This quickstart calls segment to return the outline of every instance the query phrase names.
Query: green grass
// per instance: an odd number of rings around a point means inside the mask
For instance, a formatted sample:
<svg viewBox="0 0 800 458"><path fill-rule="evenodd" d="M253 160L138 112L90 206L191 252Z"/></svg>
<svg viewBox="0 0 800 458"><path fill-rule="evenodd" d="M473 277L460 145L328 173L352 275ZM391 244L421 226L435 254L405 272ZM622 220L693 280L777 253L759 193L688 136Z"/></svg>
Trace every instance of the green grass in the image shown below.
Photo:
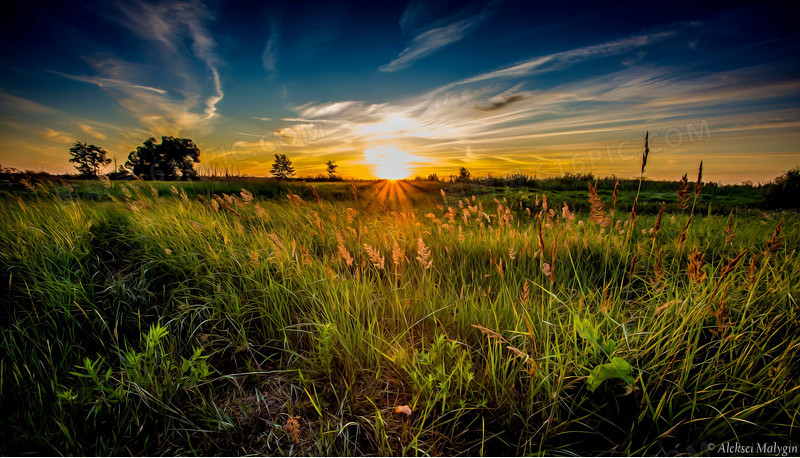
<svg viewBox="0 0 800 458"><path fill-rule="evenodd" d="M674 196L644 189L634 229L627 220L634 194L621 192L610 227L603 229L589 219L586 191L546 191L552 215L537 190L450 184L408 183L409 204L386 198L376 183L291 183L229 181L171 184L114 183L112 187L74 182L72 190L53 185L4 196L0 214L2 335L0 373L0 427L5 431L2 454L268 454L341 455L655 454L700 453L704 443L771 441L796 445L800 390L800 311L796 303L800 281L798 214L736 210L732 238L725 240L729 209L702 195L683 243L678 238L690 215L674 205ZM705 256L699 282L688 278L687 269L694 247ZM655 239L650 233L661 198L670 202ZM784 220L780 244L767 244L780 220ZM571 221L562 214L562 202L579 211ZM600 189L600 197L611 207L610 189ZM246 186L256 197L238 194ZM412 415L395 410L407 405Z"/></svg>

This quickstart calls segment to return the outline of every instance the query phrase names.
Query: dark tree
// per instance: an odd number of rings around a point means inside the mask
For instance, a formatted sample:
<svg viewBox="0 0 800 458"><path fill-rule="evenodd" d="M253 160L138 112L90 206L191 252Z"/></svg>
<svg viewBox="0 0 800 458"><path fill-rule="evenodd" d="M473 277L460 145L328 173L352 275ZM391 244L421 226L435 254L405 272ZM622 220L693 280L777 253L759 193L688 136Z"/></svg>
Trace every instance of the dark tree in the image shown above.
<svg viewBox="0 0 800 458"><path fill-rule="evenodd" d="M766 201L768 205L773 208L795 208L800 207L800 168L797 167L784 173L766 186Z"/></svg>
<svg viewBox="0 0 800 458"><path fill-rule="evenodd" d="M460 166L459 172L458 181L469 181L471 174L467 168L462 166L461 168Z"/></svg>
<svg viewBox="0 0 800 458"><path fill-rule="evenodd" d="M103 148L76 141L74 145L70 148L71 157L69 161L78 164L74 167L85 177L97 178L98 174L99 168L110 163L111 159L107 158L107 153Z"/></svg>
<svg viewBox="0 0 800 458"><path fill-rule="evenodd" d="M163 136L158 145L153 137L147 140L133 152L129 154L125 167L132 170L133 174L147 180L184 180L196 178L198 173L194 168L194 163L200 162L200 150L191 139Z"/></svg>
<svg viewBox="0 0 800 458"><path fill-rule="evenodd" d="M294 177L294 168L292 165L292 161L284 154L275 154L275 160L272 166L271 173L275 178L282 179L286 179Z"/></svg>
<svg viewBox="0 0 800 458"><path fill-rule="evenodd" d="M335 177L336 173L337 173L336 170L339 166L334 163L334 161L328 161L326 164L327 168L326 170L328 174L331 179Z"/></svg>

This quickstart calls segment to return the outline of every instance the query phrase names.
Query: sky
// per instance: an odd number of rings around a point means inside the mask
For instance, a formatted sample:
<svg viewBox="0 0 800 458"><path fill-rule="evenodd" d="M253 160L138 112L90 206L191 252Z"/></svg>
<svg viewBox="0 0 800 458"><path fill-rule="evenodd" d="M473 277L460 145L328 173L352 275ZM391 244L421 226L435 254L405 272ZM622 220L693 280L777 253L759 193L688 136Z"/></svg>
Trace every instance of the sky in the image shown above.
<svg viewBox="0 0 800 458"><path fill-rule="evenodd" d="M342 175L363 178L436 174L445 178L465 166L475 175L527 174L542 177L572 173L638 177L645 133L649 132L651 150L645 175L652 179L679 179L683 173L693 174L702 159L706 179L723 183L765 182L800 164L800 42L796 25L800 7L757 2L728 2L722 7L694 2L576 2L410 0L406 2L201 1L44 1L2 2L0 16L0 165L59 173L74 172L68 150L76 140L101 146L122 166L128 154L150 137L175 136L193 139L201 150L201 171L223 171L256 176L268 175L275 153L288 154L300 175L324 174L326 161L335 161Z"/></svg>

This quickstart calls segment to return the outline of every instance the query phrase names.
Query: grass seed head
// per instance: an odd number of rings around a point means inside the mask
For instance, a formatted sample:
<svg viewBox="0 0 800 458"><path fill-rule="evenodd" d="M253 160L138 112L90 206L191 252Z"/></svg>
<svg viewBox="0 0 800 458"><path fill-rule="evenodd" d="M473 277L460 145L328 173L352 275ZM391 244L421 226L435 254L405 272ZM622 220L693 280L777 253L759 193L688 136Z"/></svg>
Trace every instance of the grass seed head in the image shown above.
<svg viewBox="0 0 800 458"><path fill-rule="evenodd" d="M370 245L365 243L363 246L368 255L370 262L378 269L383 271L385 263L385 258L383 254L378 250L374 248Z"/></svg>
<svg viewBox="0 0 800 458"><path fill-rule="evenodd" d="M605 205L599 197L596 191L597 189L597 182L595 182L594 186L590 183L588 183L589 190L590 210L590 219L603 228L607 228L611 225L611 221L605 209Z"/></svg>
<svg viewBox="0 0 800 458"><path fill-rule="evenodd" d="M689 185L687 177L687 174L684 174L679 182L679 186L676 192L678 200L678 207L684 210L688 208L689 196Z"/></svg>
<svg viewBox="0 0 800 458"><path fill-rule="evenodd" d="M689 263L687 269L687 276L693 283L701 283L706 280L707 276L703 270L703 266L705 259L705 254L698 251L696 245L689 257Z"/></svg>

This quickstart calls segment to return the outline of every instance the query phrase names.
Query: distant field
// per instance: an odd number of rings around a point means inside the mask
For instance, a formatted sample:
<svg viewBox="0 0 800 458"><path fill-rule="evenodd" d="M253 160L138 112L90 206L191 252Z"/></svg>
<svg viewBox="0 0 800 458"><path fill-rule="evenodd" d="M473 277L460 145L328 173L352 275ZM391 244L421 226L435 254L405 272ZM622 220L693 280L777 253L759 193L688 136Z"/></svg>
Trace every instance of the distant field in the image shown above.
<svg viewBox="0 0 800 458"><path fill-rule="evenodd" d="M207 178L200 181L178 182L152 182L148 183L162 196L172 195L171 187L182 189L190 197L223 193L234 194L245 188L256 197L264 199L283 198L289 190L305 199L315 199L314 194L325 200L352 200L360 195L381 204L385 200L388 207L399 206L399 199L388 198L388 193L380 195L386 181L372 180L319 182L298 180L286 182L262 178L245 178L211 179ZM413 204L421 203L430 204L437 199L441 188L451 195L464 197L489 195L510 198L533 203L536 197L546 193L551 202L560 203L566 202L574 211L588 211L587 186L595 180L568 179L562 178L535 180L526 177L525 181L510 179L482 179L467 183L412 180L402 182L404 191ZM711 183L706 185L698 201L699 208L707 214L710 205L712 213L727 215L732 209L758 208L767 209L764 188L739 185L719 185ZM661 202L666 202L667 210L678 209L675 191L678 183L643 181L637 207L640 213L657 213ZM122 197L121 186L110 186L96 180L58 180L70 184L70 189L60 186L52 186L61 197L74 197L92 200L108 200L109 196ZM629 210L637 193L639 180L620 180L617 203ZM599 196L611 201L615 183L611 178L600 179L597 187ZM6 191L22 197L35 194L22 186L0 181L0 192Z"/></svg>
<svg viewBox="0 0 800 458"><path fill-rule="evenodd" d="M706 187L680 209L673 189L644 182L634 215L630 212L638 190L627 183L613 200L613 183L601 182L591 197L585 182L556 189L415 181L284 183L269 180L243 179L187 183L85 182L54 183L0 192L0 296L3 333L0 368L0 453L79 454L460 455L595 454L654 455L699 454L723 442L797 444L800 403L800 237L798 212L760 210L764 198L743 188Z"/></svg>

